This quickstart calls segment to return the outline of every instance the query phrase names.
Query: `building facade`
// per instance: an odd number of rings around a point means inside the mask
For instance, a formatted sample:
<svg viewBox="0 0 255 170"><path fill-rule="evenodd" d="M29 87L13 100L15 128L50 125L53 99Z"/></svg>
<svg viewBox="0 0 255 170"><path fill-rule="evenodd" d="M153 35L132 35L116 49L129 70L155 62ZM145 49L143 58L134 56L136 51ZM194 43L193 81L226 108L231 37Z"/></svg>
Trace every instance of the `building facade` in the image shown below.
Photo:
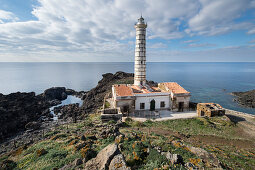
<svg viewBox="0 0 255 170"><path fill-rule="evenodd" d="M137 111L148 110L152 111L157 110L163 110L165 109L173 111L184 111L189 109L190 94L191 93L187 91L176 82L165 82L152 85L146 83L146 31L147 25L142 16L137 20L139 21L135 24L136 34L136 39L134 75L134 84L116 84L112 86L112 99L114 108L120 108L122 112L126 112L131 113Z"/></svg>

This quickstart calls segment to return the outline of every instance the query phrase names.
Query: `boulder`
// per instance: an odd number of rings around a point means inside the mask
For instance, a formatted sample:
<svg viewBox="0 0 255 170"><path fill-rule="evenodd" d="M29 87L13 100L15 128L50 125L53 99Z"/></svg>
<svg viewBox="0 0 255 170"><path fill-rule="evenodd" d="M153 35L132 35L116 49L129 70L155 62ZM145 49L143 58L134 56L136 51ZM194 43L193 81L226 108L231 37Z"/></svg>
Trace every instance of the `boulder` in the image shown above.
<svg viewBox="0 0 255 170"><path fill-rule="evenodd" d="M218 160L216 156L210 153L209 153L205 150L204 149L191 146L187 146L190 150L191 152L195 154L199 157L205 162L212 168L221 168L221 164L219 160Z"/></svg>
<svg viewBox="0 0 255 170"><path fill-rule="evenodd" d="M114 157L111 162L109 166L109 170L131 170L128 166L127 168L126 162L122 154L119 154L115 156Z"/></svg>
<svg viewBox="0 0 255 170"><path fill-rule="evenodd" d="M176 154L172 154L169 152L162 152L161 155L163 155L173 164L183 163L182 162L182 157L180 155Z"/></svg>
<svg viewBox="0 0 255 170"><path fill-rule="evenodd" d="M115 144L110 144L98 153L98 155L94 158L85 163L84 168L86 170L101 170L108 169L111 162L111 161L118 152L118 146Z"/></svg>
<svg viewBox="0 0 255 170"><path fill-rule="evenodd" d="M67 98L66 89L65 87L53 87L44 91L43 96L44 96L46 100L55 100L53 99L61 100L65 100Z"/></svg>

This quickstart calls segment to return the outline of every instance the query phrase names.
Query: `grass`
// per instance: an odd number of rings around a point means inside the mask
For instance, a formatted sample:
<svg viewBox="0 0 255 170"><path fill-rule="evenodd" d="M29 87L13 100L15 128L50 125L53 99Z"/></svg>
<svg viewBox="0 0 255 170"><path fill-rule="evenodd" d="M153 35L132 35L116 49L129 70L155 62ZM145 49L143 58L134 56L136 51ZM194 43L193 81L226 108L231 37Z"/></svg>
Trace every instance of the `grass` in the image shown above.
<svg viewBox="0 0 255 170"><path fill-rule="evenodd" d="M102 127L95 128L95 125L101 123L99 114L91 114L83 122L73 123L66 125L61 125L54 130L45 134L45 139L26 148L23 148L13 154L0 157L0 162L6 160L10 160L10 166L16 166L16 169L47 169L60 168L72 162L77 158L82 158L87 156L85 155L90 153L89 158L95 157L98 152L113 142L118 143L125 158L128 165L134 169L184 169L184 164L188 162L193 162L199 168L207 166L201 162L198 156L192 153L187 146L192 144L185 140L194 135L210 135L222 137L230 139L235 138L235 131L236 125L223 117L170 120L159 122L148 120L144 122L138 122L131 119L127 118L125 122L127 126L123 126L120 130L125 136L116 138L112 136L104 138L95 138L96 133L102 132ZM199 144L199 146L211 153L215 154L222 163L225 168L240 169L254 169L255 165L255 149L238 149L234 146L230 146L226 144L218 146L209 144ZM182 155L183 163L173 165L162 155L156 151L155 146L160 147L163 152L169 152L175 154ZM166 133L170 130L187 136L183 139L175 136L175 133ZM45 150L44 154L38 154L41 150ZM111 121L107 124L110 125L117 122ZM160 133L162 128L165 133ZM153 132L149 130L158 130Z"/></svg>
<svg viewBox="0 0 255 170"><path fill-rule="evenodd" d="M172 131L182 133L180 134L189 135L211 135L223 137L228 137L233 138L233 135L235 138L235 131L234 133L235 124L227 121L221 120L224 118L220 117L215 117L213 118L198 118L186 119L170 120L157 122L147 121L143 123L146 127L155 127L172 130Z"/></svg>

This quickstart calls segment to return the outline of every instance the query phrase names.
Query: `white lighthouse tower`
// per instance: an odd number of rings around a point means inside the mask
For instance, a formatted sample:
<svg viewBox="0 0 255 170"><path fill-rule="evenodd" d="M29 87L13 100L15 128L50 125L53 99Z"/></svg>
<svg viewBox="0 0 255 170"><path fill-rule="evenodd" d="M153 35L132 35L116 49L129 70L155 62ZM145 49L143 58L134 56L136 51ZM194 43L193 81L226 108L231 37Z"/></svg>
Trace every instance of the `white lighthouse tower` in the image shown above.
<svg viewBox="0 0 255 170"><path fill-rule="evenodd" d="M137 20L139 21L135 24L136 34L136 40L135 55L134 80L134 85L140 85L144 86L146 83L146 33L147 23L144 22L144 18L142 16Z"/></svg>

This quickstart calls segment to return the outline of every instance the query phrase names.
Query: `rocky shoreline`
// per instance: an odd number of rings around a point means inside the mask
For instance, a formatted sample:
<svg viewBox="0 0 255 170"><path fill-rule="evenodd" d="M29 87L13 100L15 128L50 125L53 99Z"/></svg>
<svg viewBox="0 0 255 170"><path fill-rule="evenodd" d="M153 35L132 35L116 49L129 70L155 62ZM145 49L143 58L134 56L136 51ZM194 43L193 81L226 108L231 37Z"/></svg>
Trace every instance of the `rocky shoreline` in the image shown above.
<svg viewBox="0 0 255 170"><path fill-rule="evenodd" d="M34 92L26 93L17 92L6 95L0 94L0 115L1 117L0 122L2 126L0 128L0 142L1 146L0 150L0 154L10 150L15 146L16 147L36 141L40 140L44 133L61 124L65 124L69 122L75 122L83 119L90 113L96 112L103 104L103 100L106 94L110 93L112 85L116 83L133 83L133 73L117 72L114 74L110 73L102 74L103 78L98 83L96 87L87 92L82 91L78 92L74 90L63 87L53 87L46 90L41 94L37 95ZM69 94L80 98L83 100L83 104L80 108L78 104L70 104L54 108L54 113L61 113L58 122L51 121L53 116L50 112L50 107L58 105L62 101L66 99Z"/></svg>
<svg viewBox="0 0 255 170"><path fill-rule="evenodd" d="M52 117L49 110L50 107L60 104L64 100L66 99L68 95L80 95L84 92L77 92L73 90L67 89L64 87L54 87L44 91L44 93L37 95L34 92L26 93L17 92L6 95L0 94L0 117L1 115L0 124L1 124L0 131L0 142L2 142L6 139L20 132L23 132L27 130L36 129L43 123L42 117L46 117L49 121Z"/></svg>
<svg viewBox="0 0 255 170"><path fill-rule="evenodd" d="M255 90L249 90L251 91L241 92L235 92L229 93L232 95L237 97L233 100L236 102L240 105L245 107L254 108L255 108Z"/></svg>

